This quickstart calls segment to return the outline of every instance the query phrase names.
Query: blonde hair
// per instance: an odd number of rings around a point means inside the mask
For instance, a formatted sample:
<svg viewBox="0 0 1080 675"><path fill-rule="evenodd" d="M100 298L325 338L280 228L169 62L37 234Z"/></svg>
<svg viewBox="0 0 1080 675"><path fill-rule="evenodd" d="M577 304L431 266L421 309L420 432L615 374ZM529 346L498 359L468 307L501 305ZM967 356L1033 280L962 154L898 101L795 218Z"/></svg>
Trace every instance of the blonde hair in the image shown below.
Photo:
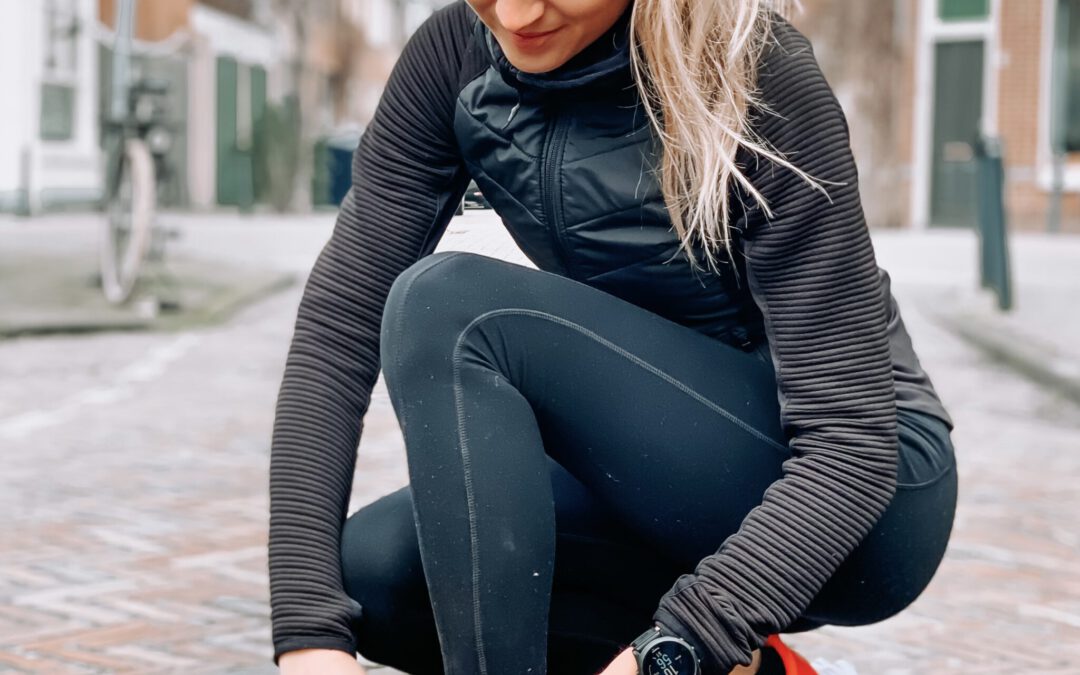
<svg viewBox="0 0 1080 675"><path fill-rule="evenodd" d="M754 134L747 117L752 105L767 109L756 88L758 60L771 37L772 11L784 16L790 15L792 0L633 0L630 49L633 74L650 122L663 147L658 179L672 223L693 269L700 267L691 246L695 239L701 241L709 268L719 272L717 255L722 247L733 264L729 187L734 179L772 217L768 204L735 161L740 146L757 153L793 171L824 192L810 176L798 169Z"/></svg>

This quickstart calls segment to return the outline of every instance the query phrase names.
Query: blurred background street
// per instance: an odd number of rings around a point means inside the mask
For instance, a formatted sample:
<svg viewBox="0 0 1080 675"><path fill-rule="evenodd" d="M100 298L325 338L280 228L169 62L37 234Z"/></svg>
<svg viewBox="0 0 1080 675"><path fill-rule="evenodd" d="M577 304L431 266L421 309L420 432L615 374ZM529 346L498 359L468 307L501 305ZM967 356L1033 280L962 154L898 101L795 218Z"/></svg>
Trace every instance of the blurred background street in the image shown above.
<svg viewBox="0 0 1080 675"><path fill-rule="evenodd" d="M100 256L109 194L109 114L118 8L112 0L41 0L0 4L0 81L9 91L0 128L0 510L0 673L272 673L266 564L267 474L273 409L304 279L333 226L335 209L349 184L348 162L404 40L440 2L423 0L139 0L131 52L134 77L155 80L166 112L156 128L168 131L155 157L156 243L127 299L111 303L103 294ZM955 420L961 500L946 560L928 590L910 609L878 625L855 628L829 627L786 640L809 657L848 662L861 674L1080 672L1080 289L1080 42L1080 3L1072 0L807 0L795 23L807 33L849 118L864 203L879 263L887 270L920 359ZM406 484L403 441L381 379L364 422L351 510ZM467 250L528 264L492 210L470 208L453 220L438 249ZM996 194L981 183L979 137L1002 141L1002 183ZM989 275L981 258L1008 262ZM1006 226L1006 238L986 228L996 218Z"/></svg>

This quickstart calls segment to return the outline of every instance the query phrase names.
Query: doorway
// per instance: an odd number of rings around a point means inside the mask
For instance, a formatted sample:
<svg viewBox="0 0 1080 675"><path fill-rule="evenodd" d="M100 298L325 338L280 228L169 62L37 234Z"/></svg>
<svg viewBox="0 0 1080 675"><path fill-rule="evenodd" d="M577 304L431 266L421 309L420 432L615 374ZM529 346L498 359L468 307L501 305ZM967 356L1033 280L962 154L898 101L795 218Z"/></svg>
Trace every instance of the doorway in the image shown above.
<svg viewBox="0 0 1080 675"><path fill-rule="evenodd" d="M939 42L935 46L933 129L931 168L930 221L931 226L954 227L973 227L976 215L976 190L974 156L975 145L982 123L985 40L966 40L953 42Z"/></svg>

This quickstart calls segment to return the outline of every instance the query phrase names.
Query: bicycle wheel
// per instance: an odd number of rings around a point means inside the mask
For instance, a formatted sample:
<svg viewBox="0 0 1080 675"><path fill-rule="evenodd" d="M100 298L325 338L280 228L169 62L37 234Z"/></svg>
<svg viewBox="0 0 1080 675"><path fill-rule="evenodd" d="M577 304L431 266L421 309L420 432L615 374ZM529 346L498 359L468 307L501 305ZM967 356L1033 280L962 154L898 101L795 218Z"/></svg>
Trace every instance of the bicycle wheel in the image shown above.
<svg viewBox="0 0 1080 675"><path fill-rule="evenodd" d="M117 304L125 302L131 295L149 245L152 225L156 204L155 170L152 156L146 144L139 138L127 138L113 170L114 174L109 193L103 234L100 250L100 264L103 291L108 301Z"/></svg>

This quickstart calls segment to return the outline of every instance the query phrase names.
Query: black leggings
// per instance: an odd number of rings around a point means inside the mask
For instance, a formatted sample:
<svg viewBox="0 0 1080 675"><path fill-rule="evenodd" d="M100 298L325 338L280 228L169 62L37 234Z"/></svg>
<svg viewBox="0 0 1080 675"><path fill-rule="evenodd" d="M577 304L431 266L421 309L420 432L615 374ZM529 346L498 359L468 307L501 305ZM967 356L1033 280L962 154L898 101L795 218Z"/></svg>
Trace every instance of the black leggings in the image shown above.
<svg viewBox="0 0 1080 675"><path fill-rule="evenodd" d="M364 609L356 630L359 651L366 657L410 673L466 675L587 675L596 672L650 624L658 600L678 578L715 550L757 504L790 455L780 423L773 364L759 352L747 353L575 280L474 254L450 252L430 255L404 271L389 292L382 327L382 367L406 443L410 485L364 507L349 519L343 533L342 558L345 589ZM881 621L909 605L929 583L942 558L952 527L957 491L955 462L947 426L934 417L901 409L899 489L882 518L786 633L830 624L857 625Z"/></svg>

